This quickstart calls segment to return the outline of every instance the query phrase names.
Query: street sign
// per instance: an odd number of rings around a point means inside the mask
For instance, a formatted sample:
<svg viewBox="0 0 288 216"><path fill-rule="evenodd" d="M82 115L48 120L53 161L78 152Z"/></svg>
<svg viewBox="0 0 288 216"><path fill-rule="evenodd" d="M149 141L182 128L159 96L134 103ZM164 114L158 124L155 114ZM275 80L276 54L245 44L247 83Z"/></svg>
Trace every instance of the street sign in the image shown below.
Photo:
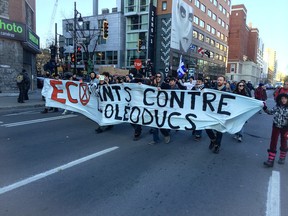
<svg viewBox="0 0 288 216"><path fill-rule="evenodd" d="M135 59L134 63L134 67L138 70L140 70L142 66L142 61L139 59Z"/></svg>

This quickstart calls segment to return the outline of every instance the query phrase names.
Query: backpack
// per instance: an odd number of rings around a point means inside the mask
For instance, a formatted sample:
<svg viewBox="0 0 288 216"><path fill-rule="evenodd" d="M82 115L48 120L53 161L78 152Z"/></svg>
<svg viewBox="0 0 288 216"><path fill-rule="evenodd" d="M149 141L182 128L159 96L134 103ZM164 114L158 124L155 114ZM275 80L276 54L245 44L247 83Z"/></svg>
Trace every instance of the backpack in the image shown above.
<svg viewBox="0 0 288 216"><path fill-rule="evenodd" d="M16 78L17 83L21 83L22 82L24 78L22 74L18 74Z"/></svg>

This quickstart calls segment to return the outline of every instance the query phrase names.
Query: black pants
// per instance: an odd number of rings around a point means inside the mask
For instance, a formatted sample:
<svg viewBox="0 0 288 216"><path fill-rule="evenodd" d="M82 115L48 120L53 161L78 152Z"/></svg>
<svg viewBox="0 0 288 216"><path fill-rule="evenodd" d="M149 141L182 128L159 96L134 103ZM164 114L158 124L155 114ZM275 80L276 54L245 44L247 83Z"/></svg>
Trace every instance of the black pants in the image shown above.
<svg viewBox="0 0 288 216"><path fill-rule="evenodd" d="M206 132L208 136L210 139L211 140L215 140L217 143L217 145L221 146L221 144L223 133L221 132L210 129L206 129ZM213 132L215 131L216 133Z"/></svg>
<svg viewBox="0 0 288 216"><path fill-rule="evenodd" d="M25 87L22 85L18 85L19 91L18 101L19 103L23 103L24 101Z"/></svg>

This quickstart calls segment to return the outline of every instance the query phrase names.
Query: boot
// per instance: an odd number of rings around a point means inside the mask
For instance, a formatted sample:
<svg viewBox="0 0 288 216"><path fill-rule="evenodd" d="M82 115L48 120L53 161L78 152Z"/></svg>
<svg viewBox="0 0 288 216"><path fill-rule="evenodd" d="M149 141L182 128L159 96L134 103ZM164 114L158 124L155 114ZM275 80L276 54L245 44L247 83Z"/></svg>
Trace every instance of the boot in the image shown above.
<svg viewBox="0 0 288 216"><path fill-rule="evenodd" d="M43 114L48 113L48 109L46 108L42 111L40 112Z"/></svg>
<svg viewBox="0 0 288 216"><path fill-rule="evenodd" d="M268 160L264 162L264 165L267 167L272 167L274 166L274 162L276 154L276 151L272 151L269 149L267 150L268 154Z"/></svg>
<svg viewBox="0 0 288 216"><path fill-rule="evenodd" d="M280 148L280 158L279 156L278 164L284 164L285 162L285 160L287 152L288 149L284 149Z"/></svg>

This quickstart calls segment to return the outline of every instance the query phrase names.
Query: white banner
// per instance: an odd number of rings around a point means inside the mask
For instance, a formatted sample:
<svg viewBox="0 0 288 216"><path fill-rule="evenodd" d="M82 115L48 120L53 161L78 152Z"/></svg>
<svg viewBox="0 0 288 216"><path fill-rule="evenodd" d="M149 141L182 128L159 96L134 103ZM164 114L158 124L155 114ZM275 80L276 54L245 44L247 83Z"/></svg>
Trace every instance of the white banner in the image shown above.
<svg viewBox="0 0 288 216"><path fill-rule="evenodd" d="M233 134L239 131L247 120L263 107L263 102L255 99L234 94L210 89L205 89L201 91L181 90L157 90L157 88L141 84L132 83L126 84L118 84L98 87L94 86L90 87L89 84L72 81L45 79L42 94L46 99L46 106L51 107L56 107L78 112L97 122L100 125L108 125L126 122L138 124L152 127L173 129L178 130L193 130L212 129Z"/></svg>

